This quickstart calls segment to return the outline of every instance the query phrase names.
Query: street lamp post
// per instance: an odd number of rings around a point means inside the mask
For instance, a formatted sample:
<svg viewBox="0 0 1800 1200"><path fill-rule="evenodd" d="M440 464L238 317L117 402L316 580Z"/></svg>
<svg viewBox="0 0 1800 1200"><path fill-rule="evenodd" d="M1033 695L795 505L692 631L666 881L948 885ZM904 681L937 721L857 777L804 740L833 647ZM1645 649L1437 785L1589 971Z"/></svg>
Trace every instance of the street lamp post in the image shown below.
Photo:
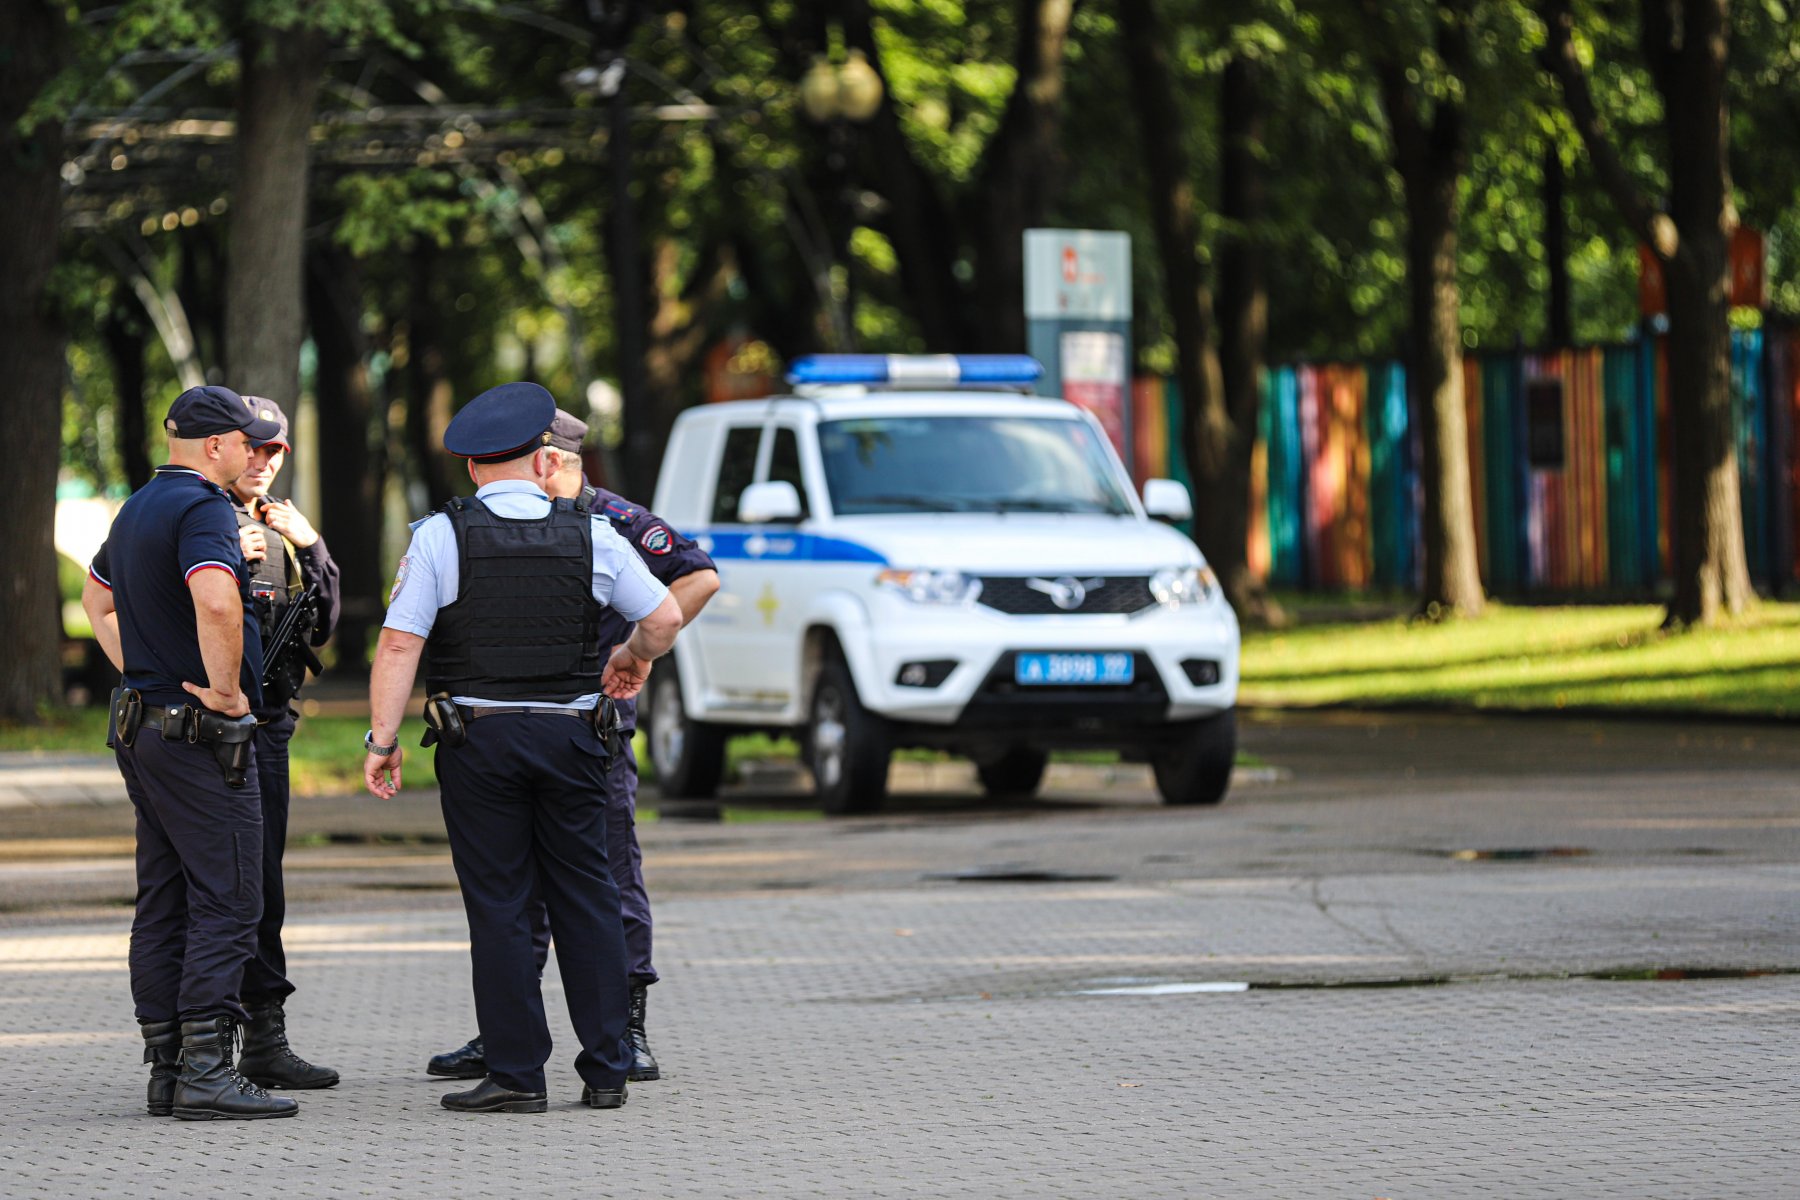
<svg viewBox="0 0 1800 1200"><path fill-rule="evenodd" d="M799 83L802 110L810 121L828 127L828 167L835 179L842 212L842 237L833 239L833 257L845 267L844 287L841 297L834 281L829 290L829 316L839 350L854 350L856 343L853 297L849 281L850 240L857 218L857 205L851 166L852 126L867 122L879 109L885 96L881 78L861 50L851 49L840 64L821 54Z"/></svg>

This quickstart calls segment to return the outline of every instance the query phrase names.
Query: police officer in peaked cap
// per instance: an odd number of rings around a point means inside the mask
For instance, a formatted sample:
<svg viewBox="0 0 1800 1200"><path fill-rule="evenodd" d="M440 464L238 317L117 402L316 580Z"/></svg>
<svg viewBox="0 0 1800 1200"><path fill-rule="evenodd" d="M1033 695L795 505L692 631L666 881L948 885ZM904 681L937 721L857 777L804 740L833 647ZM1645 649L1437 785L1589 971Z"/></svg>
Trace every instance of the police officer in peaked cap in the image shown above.
<svg viewBox="0 0 1800 1200"><path fill-rule="evenodd" d="M285 1000L295 990L287 975L282 933L285 915L284 858L290 800L289 747L299 714L292 707L304 682L312 647L325 644L334 629L340 606L340 573L322 537L292 501L270 497L270 488L292 450L288 417L274 401L259 397L244 397L259 417L278 425L274 436L254 442L249 466L229 488L250 577L251 597L267 655L263 701L254 711L258 724L255 745L263 814L263 913L258 927L257 952L246 969L242 998L248 1016L238 1070L264 1087L306 1089L332 1087L340 1080L337 1071L310 1063L293 1051L287 1040ZM294 626L279 653L272 640L285 623Z"/></svg>
<svg viewBox="0 0 1800 1200"><path fill-rule="evenodd" d="M463 1112L544 1112L547 1106L545 1064L551 1049L532 941L530 909L540 896L554 937L570 1016L581 1048L575 1060L588 1106L613 1109L625 1103L632 1052L627 1037L628 984L618 889L607 863L605 785L609 750L599 730L602 695L618 702L635 696L681 626L680 607L604 517L546 493L561 460L549 440L556 405L547 390L522 382L490 389L459 412L445 433L445 449L466 459L477 492L418 523L394 585L372 675L365 783L376 797L390 798L399 788L403 758L397 732L422 651L429 650L427 710L447 831L469 921L476 1015L484 1045L486 1077L472 1090L443 1096L444 1107ZM636 625L629 639L611 650L601 636L610 614Z"/></svg>
<svg viewBox="0 0 1800 1200"><path fill-rule="evenodd" d="M262 909L262 810L252 748L261 664L260 636L248 598L248 574L227 489L249 465L253 445L278 435L277 423L260 418L230 389L206 385L179 395L166 418L170 460L123 505L90 568L82 600L103 650L124 675L112 712L117 761L135 810L137 898L130 945L131 988L151 1073L147 1107L152 1114L191 1119L287 1117L298 1111L292 1098L272 1096L237 1072L232 1049L236 1024L247 1018L239 995Z"/></svg>
<svg viewBox="0 0 1800 1200"><path fill-rule="evenodd" d="M659 979L652 957L652 916L634 824L638 771L631 740L636 727L636 699L618 703L623 749L607 766L606 786L608 862L620 892L630 991L628 1034L633 1054L629 1081L657 1080L661 1073L647 1038L647 988ZM585 484L579 451L588 430L583 421L558 408L551 426L550 445L560 453L560 467L546 486L550 496L572 498L589 511L602 514L679 603L684 627L695 619L720 586L716 565L705 552L654 514L609 491ZM434 1056L426 1068L429 1074L451 1078L479 1078L486 1073L482 1039L478 1036L461 1048ZM532 913L535 959L541 976L548 957L550 931L541 902ZM630 634L629 624L612 612L600 638L603 645L623 643Z"/></svg>

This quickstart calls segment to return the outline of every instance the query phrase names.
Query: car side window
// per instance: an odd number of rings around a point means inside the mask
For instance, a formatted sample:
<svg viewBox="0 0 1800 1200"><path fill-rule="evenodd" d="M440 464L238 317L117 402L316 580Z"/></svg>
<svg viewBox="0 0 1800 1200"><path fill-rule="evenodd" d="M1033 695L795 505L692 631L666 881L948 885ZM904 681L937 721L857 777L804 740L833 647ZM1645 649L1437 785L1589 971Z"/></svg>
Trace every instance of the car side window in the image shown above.
<svg viewBox="0 0 1800 1200"><path fill-rule="evenodd" d="M791 428L782 427L775 430L767 479L771 482L788 482L795 488L800 500L800 519L805 520L810 514L810 506L804 481L796 432Z"/></svg>
<svg viewBox="0 0 1800 1200"><path fill-rule="evenodd" d="M738 504L742 491L753 481L761 432L761 426L744 426L730 429L727 434L715 484L711 524L738 524Z"/></svg>

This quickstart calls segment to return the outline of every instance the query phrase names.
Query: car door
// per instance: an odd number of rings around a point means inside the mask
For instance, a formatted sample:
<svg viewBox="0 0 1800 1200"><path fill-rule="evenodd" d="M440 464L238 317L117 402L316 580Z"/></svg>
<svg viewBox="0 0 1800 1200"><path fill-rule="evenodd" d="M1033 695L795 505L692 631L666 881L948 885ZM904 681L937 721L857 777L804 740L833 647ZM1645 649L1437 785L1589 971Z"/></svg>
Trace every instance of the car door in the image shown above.
<svg viewBox="0 0 1800 1200"><path fill-rule="evenodd" d="M737 511L740 494L756 477L765 425L758 417L725 426L716 441L715 457L711 465L712 501L701 543L717 563L721 589L700 617L696 628L683 636L682 643L700 657L710 701L733 710L750 707L756 676L745 641L761 618L754 604L761 579L753 579L747 563L745 546L752 531L740 524Z"/></svg>

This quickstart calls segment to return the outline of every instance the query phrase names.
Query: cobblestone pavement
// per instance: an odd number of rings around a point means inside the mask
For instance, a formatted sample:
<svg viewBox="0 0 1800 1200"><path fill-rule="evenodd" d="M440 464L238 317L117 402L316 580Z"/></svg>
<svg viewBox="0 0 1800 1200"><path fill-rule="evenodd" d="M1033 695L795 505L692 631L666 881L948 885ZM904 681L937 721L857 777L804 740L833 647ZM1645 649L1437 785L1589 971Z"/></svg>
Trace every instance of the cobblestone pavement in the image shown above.
<svg viewBox="0 0 1800 1200"><path fill-rule="evenodd" d="M552 1110L543 1116L466 1117L442 1111L422 1061L471 1034L465 927L426 797L395 805L311 800L296 810L292 1031L299 1049L344 1071L340 1089L301 1095L301 1116L282 1122L189 1124L145 1116L124 961L130 878L107 808L0 815L0 1053L13 1075L0 1106L0 1196L202 1195L265 1189L293 1196L879 1196L1764 1197L1796 1194L1800 1059L1800 736L1780 730L1338 718L1251 725L1246 741L1293 778L1239 789L1219 810L1167 810L1125 782L1001 809L955 791L914 792L867 820L645 825L663 982L652 991L651 1032L666 1078L636 1086L620 1112L583 1109L553 971ZM798 804L780 795L740 794L734 802L767 816Z"/></svg>

